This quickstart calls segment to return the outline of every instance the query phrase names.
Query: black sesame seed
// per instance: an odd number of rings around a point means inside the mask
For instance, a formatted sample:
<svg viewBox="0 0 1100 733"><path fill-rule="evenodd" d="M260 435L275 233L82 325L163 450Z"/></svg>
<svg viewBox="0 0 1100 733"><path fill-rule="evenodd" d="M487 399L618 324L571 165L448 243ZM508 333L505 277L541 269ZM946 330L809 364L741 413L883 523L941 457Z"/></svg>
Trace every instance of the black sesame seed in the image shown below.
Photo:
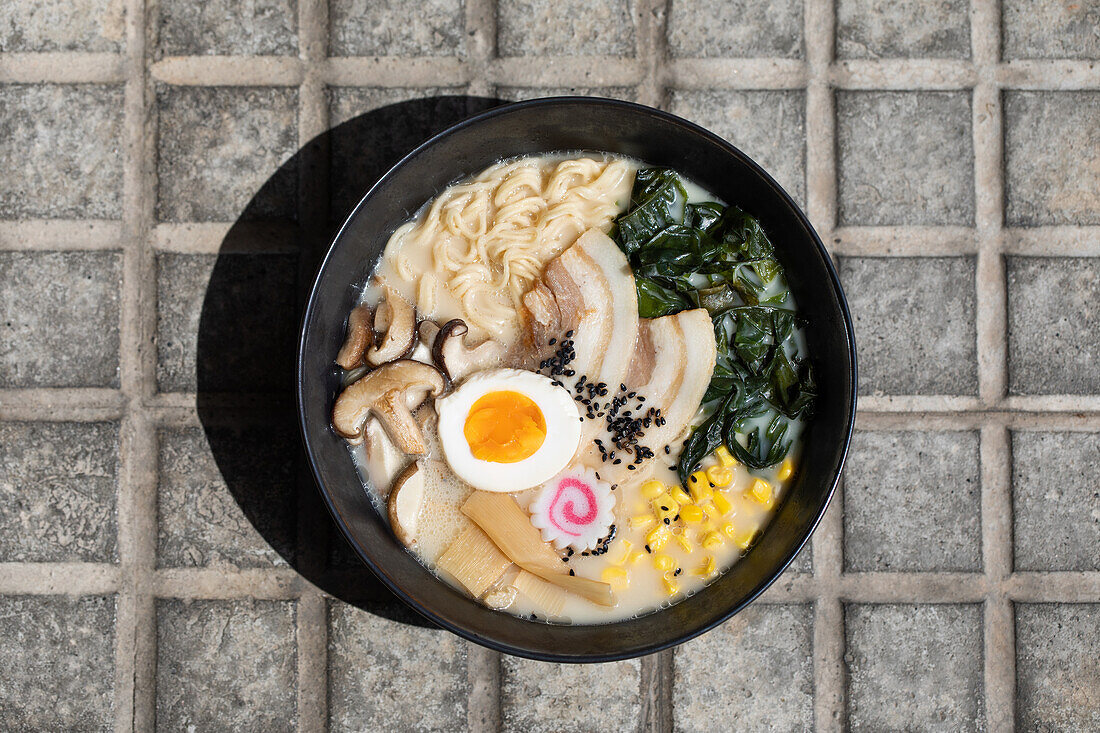
<svg viewBox="0 0 1100 733"><path fill-rule="evenodd" d="M690 475L690 479L693 483L697 483L698 481L697 476L696 478L693 474L691 477Z"/></svg>
<svg viewBox="0 0 1100 733"><path fill-rule="evenodd" d="M565 557L561 558L562 562L568 562L569 558L568 557Z"/></svg>
<svg viewBox="0 0 1100 733"><path fill-rule="evenodd" d="M660 506L661 510L666 511L668 511L668 507L663 505Z"/></svg>
<svg viewBox="0 0 1100 733"><path fill-rule="evenodd" d="M674 576L678 576L681 574L682 570L682 568L677 568L674 573Z"/></svg>
<svg viewBox="0 0 1100 733"><path fill-rule="evenodd" d="M644 548L646 552L651 554L653 552L652 551L649 545L647 543Z"/></svg>
<svg viewBox="0 0 1100 733"><path fill-rule="evenodd" d="M670 454L670 448L667 444L665 447L664 445L664 453L667 454L665 455Z"/></svg>
<svg viewBox="0 0 1100 733"><path fill-rule="evenodd" d="M627 470L635 470L636 466L633 464L631 464L627 466Z"/></svg>
<svg viewBox="0 0 1100 733"><path fill-rule="evenodd" d="M574 334L574 330L570 330L565 333L566 338L572 338Z"/></svg>
<svg viewBox="0 0 1100 733"><path fill-rule="evenodd" d="M569 575L571 576L575 576L575 571L572 569L569 570Z"/></svg>
<svg viewBox="0 0 1100 733"><path fill-rule="evenodd" d="M548 343L550 344L548 345L552 345L556 344L557 340L556 338L551 338Z"/></svg>
<svg viewBox="0 0 1100 733"><path fill-rule="evenodd" d="M598 472L594 472L597 480L601 480Z"/></svg>
<svg viewBox="0 0 1100 733"><path fill-rule="evenodd" d="M665 525L669 525L670 523L670 519L666 517L666 518L663 519L663 522Z"/></svg>

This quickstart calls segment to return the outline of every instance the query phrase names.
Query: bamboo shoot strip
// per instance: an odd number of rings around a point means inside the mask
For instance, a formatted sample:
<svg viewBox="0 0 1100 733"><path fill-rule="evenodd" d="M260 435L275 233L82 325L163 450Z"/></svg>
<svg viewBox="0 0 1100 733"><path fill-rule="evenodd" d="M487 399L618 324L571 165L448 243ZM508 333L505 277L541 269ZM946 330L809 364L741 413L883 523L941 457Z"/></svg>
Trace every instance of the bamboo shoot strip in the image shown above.
<svg viewBox="0 0 1100 733"><path fill-rule="evenodd" d="M502 493L474 491L463 506L462 511L483 530L504 554L525 570L567 590L602 605L611 606L616 603L610 584L578 576L571 576L564 573L561 558L541 537L540 531L532 525L529 518L511 496Z"/></svg>
<svg viewBox="0 0 1100 733"><path fill-rule="evenodd" d="M510 560L501 552L489 537L476 526L469 526L452 543L438 560L437 568L450 574L476 598L480 597L486 589L500 578L511 564Z"/></svg>
<svg viewBox="0 0 1100 733"><path fill-rule="evenodd" d="M546 614L552 617L562 617L566 600L566 592L558 586L545 581L529 572L521 570L513 583L518 592L522 594L532 602L535 606L544 610Z"/></svg>

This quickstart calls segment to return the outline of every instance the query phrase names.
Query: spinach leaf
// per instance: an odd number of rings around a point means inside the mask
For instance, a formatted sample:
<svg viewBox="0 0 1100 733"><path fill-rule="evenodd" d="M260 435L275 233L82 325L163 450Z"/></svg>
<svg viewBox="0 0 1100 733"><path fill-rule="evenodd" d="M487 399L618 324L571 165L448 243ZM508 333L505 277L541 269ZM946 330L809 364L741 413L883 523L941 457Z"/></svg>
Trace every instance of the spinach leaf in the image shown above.
<svg viewBox="0 0 1100 733"><path fill-rule="evenodd" d="M712 202L689 204L686 206L684 223L688 226L698 230L709 231L712 226L720 220L725 209L720 204Z"/></svg>
<svg viewBox="0 0 1100 733"><path fill-rule="evenodd" d="M654 279L636 275L635 280L637 293L639 314L641 317L652 318L676 313L691 307L690 301L684 296L672 289L664 287Z"/></svg>
<svg viewBox="0 0 1100 733"><path fill-rule="evenodd" d="M628 258L636 280L639 314L643 317L660 317L691 308L705 308L713 321L718 355L702 404L711 414L690 434L677 466L682 481L687 481L702 459L724 442L742 463L757 471L780 462L790 449L790 422L811 417L818 390L808 360L801 356L795 336L796 322L780 262L759 220L736 206L725 207L715 202L687 203L686 188L671 169L651 168L637 171L629 209L616 220L611 233Z"/></svg>
<svg viewBox="0 0 1100 733"><path fill-rule="evenodd" d="M643 169L637 173L631 201L633 206L616 221L615 235L621 248L629 255L670 225L683 223L687 197L686 191L675 172L667 169Z"/></svg>
<svg viewBox="0 0 1100 733"><path fill-rule="evenodd" d="M766 428L758 428L748 433L748 447L743 447L737 439L737 432L727 423L723 436L726 446L736 458L747 466L754 469L763 469L776 464L784 458L790 449L792 441L783 441L791 422L781 414L776 414Z"/></svg>
<svg viewBox="0 0 1100 733"><path fill-rule="evenodd" d="M693 431L683 448L678 466L678 473L681 483L686 487L691 474L705 457L711 453L723 442L723 411L718 410Z"/></svg>

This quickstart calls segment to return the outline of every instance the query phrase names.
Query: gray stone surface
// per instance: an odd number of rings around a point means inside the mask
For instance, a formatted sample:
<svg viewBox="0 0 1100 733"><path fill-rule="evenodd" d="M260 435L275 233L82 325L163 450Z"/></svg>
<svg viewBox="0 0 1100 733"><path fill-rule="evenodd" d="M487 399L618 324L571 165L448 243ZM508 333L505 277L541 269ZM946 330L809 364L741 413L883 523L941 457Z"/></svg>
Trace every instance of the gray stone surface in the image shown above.
<svg viewBox="0 0 1100 733"><path fill-rule="evenodd" d="M1002 0L1003 54L1005 59L1057 58L1100 59L1100 2L1092 0Z"/></svg>
<svg viewBox="0 0 1100 733"><path fill-rule="evenodd" d="M854 434L844 475L844 564L847 571L875 572L980 571L982 566L981 545L981 498L978 432L859 431Z"/></svg>
<svg viewBox="0 0 1100 733"><path fill-rule="evenodd" d="M812 637L813 609L807 605L787 605L755 604L708 634L677 649L674 658L674 684L673 695L674 729L678 731L755 730L784 731L805 731L813 728L813 674Z"/></svg>
<svg viewBox="0 0 1100 733"><path fill-rule="evenodd" d="M633 56L635 52L635 33L632 3L627 0L499 0L497 15L497 41L499 55L506 57L543 55L550 56Z"/></svg>
<svg viewBox="0 0 1100 733"><path fill-rule="evenodd" d="M670 111L691 120L724 137L751 157L764 168L801 203L805 201L806 138L805 125L805 94L801 91L672 91Z"/></svg>
<svg viewBox="0 0 1100 733"><path fill-rule="evenodd" d="M975 209L973 144L971 128L971 101L968 92L944 91L900 92L840 91L836 95L837 117L838 222L842 225L972 225Z"/></svg>
<svg viewBox="0 0 1100 733"><path fill-rule="evenodd" d="M125 36L123 4L114 0L9 0L0 5L0 52L46 52L61 51L112 52L121 50Z"/></svg>
<svg viewBox="0 0 1100 733"><path fill-rule="evenodd" d="M1015 565L1017 570L1034 571L1057 570L1100 571L1100 432L1047 432L1017 431L1012 433L1012 480L1015 517L1014 539Z"/></svg>
<svg viewBox="0 0 1100 733"><path fill-rule="evenodd" d="M425 0L413 3L402 0L329 0L330 54L337 56L403 56L426 57L461 55L465 53L464 0Z"/></svg>
<svg viewBox="0 0 1100 733"><path fill-rule="evenodd" d="M293 376L293 353L297 335L296 292L298 257L290 254L252 254L192 255L165 253L157 256L157 284L158 312L156 333L158 389L163 392L211 392L266 393L291 389Z"/></svg>
<svg viewBox="0 0 1100 733"><path fill-rule="evenodd" d="M1100 292L1100 258L1009 257L1006 264L1008 285L1008 315L1009 391L1014 394L1100 394L1100 309L1095 308Z"/></svg>
<svg viewBox="0 0 1100 733"><path fill-rule="evenodd" d="M848 725L852 731L908 730L941 731L983 730L985 726L983 659L982 610L980 605L876 605L848 605L845 610L845 630L847 649L844 658L847 669Z"/></svg>
<svg viewBox="0 0 1100 733"><path fill-rule="evenodd" d="M854 321L860 373L860 394L943 394L972 395L977 393L975 261L973 257L917 257L907 258L841 257L839 271Z"/></svg>
<svg viewBox="0 0 1100 733"><path fill-rule="evenodd" d="M1100 659L1096 652L1100 645L1100 604L1020 604L1016 606L1017 727L1022 731L1083 731L1100 729Z"/></svg>
<svg viewBox="0 0 1100 733"><path fill-rule="evenodd" d="M117 559L116 499L118 472L119 429L117 423L55 423L2 422L0 426L0 562L111 562Z"/></svg>
<svg viewBox="0 0 1100 733"><path fill-rule="evenodd" d="M157 87L158 128L157 133L157 216L160 221L235 221L258 190L297 150L297 90L293 88L209 87L162 86ZM293 219L295 215L296 180L293 175L279 178L285 185L280 189L266 188L263 201L248 208L249 219Z"/></svg>
<svg viewBox="0 0 1100 733"><path fill-rule="evenodd" d="M836 7L837 23L836 55L842 59L906 58L921 57L962 59L970 57L969 1L965 0L942 0L938 2L923 2L919 0L839 0Z"/></svg>
<svg viewBox="0 0 1100 733"><path fill-rule="evenodd" d="M1027 226L1073 224L1100 225L1100 126L1095 122L1100 116L1100 91L1053 92L1007 91L1004 96L1005 196L1005 222L1012 226Z"/></svg>
<svg viewBox="0 0 1100 733"><path fill-rule="evenodd" d="M0 596L0 635L4 640L4 663L0 665L0 728L11 731L51 730L112 731L113 727L115 599L111 597Z"/></svg>
<svg viewBox="0 0 1100 733"><path fill-rule="evenodd" d="M119 379L119 292L121 277L121 254L114 252L0 252L0 366L0 388L33 387L116 387Z"/></svg>
<svg viewBox="0 0 1100 733"><path fill-rule="evenodd" d="M247 599L241 600L161 600L157 602L156 728L174 730L275 732L297 730L297 660L295 626L296 608L292 602Z"/></svg>
<svg viewBox="0 0 1100 733"><path fill-rule="evenodd" d="M297 52L297 0L206 0L198 4L187 0L160 0L157 56L194 55L291 55Z"/></svg>
<svg viewBox="0 0 1100 733"><path fill-rule="evenodd" d="M803 4L801 0L768 0L760 2L752 0L673 0L669 10L667 30L669 52L674 57L765 57L798 58L804 56L803 23Z"/></svg>
<svg viewBox="0 0 1100 733"><path fill-rule="evenodd" d="M0 161L4 161L4 175L0 177L0 219L57 218L118 219L121 215L123 151L122 146L122 87L117 85L67 84L26 85L22 84L0 84Z"/></svg>
<svg viewBox="0 0 1100 733"><path fill-rule="evenodd" d="M496 90L496 96L503 100L516 101L554 96L581 96L604 97L636 101L637 97L636 90L630 87L602 87L598 88L584 87L501 87Z"/></svg>
<svg viewBox="0 0 1100 733"><path fill-rule="evenodd" d="M331 730L395 730L444 731L465 729L468 688L466 665L466 643L450 633L391 620L333 600L329 608L328 674L329 686L329 722Z"/></svg>
<svg viewBox="0 0 1100 733"><path fill-rule="evenodd" d="M285 565L284 556L293 557L296 530L295 519L296 492L293 461L297 451L297 435L259 425L216 429L213 441L219 448L219 455L213 455L208 438L200 428L164 429L158 431L158 565L162 567L210 567L227 566L239 568Z"/></svg>
<svg viewBox="0 0 1100 733"><path fill-rule="evenodd" d="M551 664L507 656L501 659L501 714L504 731L520 733L577 733L594 730L601 731L634 729L641 713L640 680L640 661L636 660L591 665Z"/></svg>

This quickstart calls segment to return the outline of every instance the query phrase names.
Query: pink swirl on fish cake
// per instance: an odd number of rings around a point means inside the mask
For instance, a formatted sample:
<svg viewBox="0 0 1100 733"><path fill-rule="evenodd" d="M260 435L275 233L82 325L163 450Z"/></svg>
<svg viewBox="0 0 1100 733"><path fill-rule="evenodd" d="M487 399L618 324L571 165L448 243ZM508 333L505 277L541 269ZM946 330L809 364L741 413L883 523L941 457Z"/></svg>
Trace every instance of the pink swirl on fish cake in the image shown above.
<svg viewBox="0 0 1100 733"><path fill-rule="evenodd" d="M593 470L587 469L582 471L566 471L543 485L530 507L533 525L541 530L543 539L562 549L568 546L581 551L595 548L600 540L607 535L614 520L614 510L615 498L610 485L597 479Z"/></svg>

